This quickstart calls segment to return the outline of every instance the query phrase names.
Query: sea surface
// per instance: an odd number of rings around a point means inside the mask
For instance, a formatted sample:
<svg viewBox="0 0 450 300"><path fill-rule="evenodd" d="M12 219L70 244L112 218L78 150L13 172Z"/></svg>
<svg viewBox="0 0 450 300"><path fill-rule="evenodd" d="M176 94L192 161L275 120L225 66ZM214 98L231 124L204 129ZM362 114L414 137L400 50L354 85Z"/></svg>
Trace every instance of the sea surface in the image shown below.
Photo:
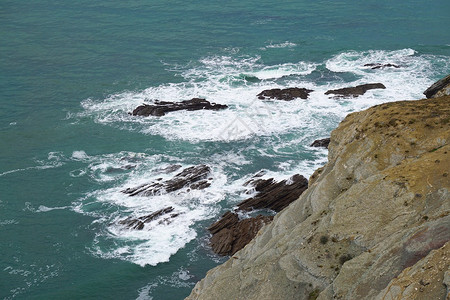
<svg viewBox="0 0 450 300"><path fill-rule="evenodd" d="M327 137L346 115L385 102L423 98L422 92L433 82L450 73L450 0L408 1L213 1L141 0L125 1L47 0L25 1L1 0L0 5L0 299L183 299L208 270L226 260L213 254L209 247L206 227L239 202L248 197L242 184L257 172L265 170L265 178L285 179L297 173L307 177L326 162L327 150L308 146L316 139ZM183 190L147 197L127 197L122 190L161 178L170 178L177 173L163 174L157 171L173 164L188 167L203 163L211 167L212 185L204 190ZM187 100L197 96L230 107L225 111L178 111L159 117L142 118L128 115L136 106L157 100L172 101ZM170 205L179 215L170 224L153 222L140 231L128 229L117 223L125 218L147 215ZM313 90L308 100L262 101L255 96L265 88L301 87ZM372 90L357 98L336 100L323 94L326 90L377 82L383 83L387 89ZM364 65L370 63L394 64L400 66L372 69Z"/></svg>

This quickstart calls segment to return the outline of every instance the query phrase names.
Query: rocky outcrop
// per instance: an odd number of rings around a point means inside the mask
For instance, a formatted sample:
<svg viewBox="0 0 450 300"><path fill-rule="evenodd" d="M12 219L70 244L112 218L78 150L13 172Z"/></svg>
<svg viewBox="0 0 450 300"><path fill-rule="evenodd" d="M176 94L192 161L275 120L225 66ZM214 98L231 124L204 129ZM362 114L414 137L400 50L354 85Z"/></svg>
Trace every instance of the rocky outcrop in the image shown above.
<svg viewBox="0 0 450 300"><path fill-rule="evenodd" d="M136 217L129 217L125 219L118 222L119 224L124 225L128 228L131 229L142 230L147 222L148 223L149 223L157 219L172 212L173 212L174 208L172 207L169 207L162 209L148 215L143 216L135 218ZM178 213L172 213L167 217L159 221L159 224L168 223L170 223L170 220L178 216L180 214Z"/></svg>
<svg viewBox="0 0 450 300"><path fill-rule="evenodd" d="M131 114L134 116L164 116L166 113L175 111L184 110L190 111L201 110L219 110L224 109L229 107L226 105L212 103L204 99L198 98L194 98L192 99L179 102L175 102L159 101L157 99L153 105L145 104L137 107Z"/></svg>
<svg viewBox="0 0 450 300"><path fill-rule="evenodd" d="M369 84L365 84L354 87L343 88L334 90L329 90L324 94L327 95L332 94L339 98L356 97L362 95L367 91L373 89L384 89L386 88L383 84L379 83L373 83Z"/></svg>
<svg viewBox="0 0 450 300"><path fill-rule="evenodd" d="M292 100L296 98L307 99L309 95L313 90L310 90L305 88L301 88L293 87L295 88L291 88L281 89L277 88L273 89L265 90L258 94L258 98L263 100L266 99L275 99L288 101Z"/></svg>
<svg viewBox="0 0 450 300"><path fill-rule="evenodd" d="M205 165L199 165L186 168L176 175L171 179L161 182L161 178L158 180L132 188L128 188L122 191L122 192L131 196L150 196L165 192L173 192L186 187L193 189L203 189L210 186L211 179L207 179L207 178L211 171L209 167ZM169 166L169 167L162 171L165 172L175 169L176 171L178 165L174 165L174 167Z"/></svg>
<svg viewBox="0 0 450 300"><path fill-rule="evenodd" d="M210 242L213 251L220 255L232 255L243 248L246 245L254 238L263 225L271 222L273 218L272 216L265 216L259 215L256 217L248 218L240 220L236 213L228 212L223 215L221 219L208 228L212 235Z"/></svg>
<svg viewBox="0 0 450 300"><path fill-rule="evenodd" d="M208 228L212 235L210 242L213 251L220 255L232 255L250 242L254 238L261 227L265 224L269 224L274 217L258 215L259 216L240 219L236 212L246 212L254 210L262 210L279 212L293 201L297 199L302 192L307 189L308 183L307 179L302 176L297 174L286 180L276 182L273 178L265 179L259 178L265 174L261 171L243 185L251 188L251 191L257 191L257 195L241 202L235 212L227 212L216 222Z"/></svg>
<svg viewBox="0 0 450 300"><path fill-rule="evenodd" d="M364 64L365 67L370 67L372 69L376 69L393 68L400 68L400 66L395 64L387 63L388 64L374 63L367 63L369 64Z"/></svg>
<svg viewBox="0 0 450 300"><path fill-rule="evenodd" d="M325 138L323 139L316 140L309 146L312 147L323 147L328 149L328 146L330 142L330 138Z"/></svg>
<svg viewBox="0 0 450 300"><path fill-rule="evenodd" d="M308 187L308 180L299 174L296 174L289 179L277 182L272 178L266 179L254 179L246 183L246 185L252 185L258 193L257 195L238 204L238 209L245 211L249 211L253 209L269 209L278 212L286 207L300 196Z"/></svg>
<svg viewBox="0 0 450 300"><path fill-rule="evenodd" d="M329 147L328 162L310 181L308 189L295 201L275 216L273 221L262 228L251 242L225 263L209 271L204 279L197 283L188 299L392 299L396 297L403 300L415 296L424 299L445 299L450 283L448 245L450 238L450 182L449 178L450 154L450 96L430 99L381 104L361 112L349 114L332 133Z"/></svg>
<svg viewBox="0 0 450 300"><path fill-rule="evenodd" d="M435 98L445 96L450 96L450 75L447 75L447 76L441 79L436 82L426 90L424 91L424 95L428 98Z"/></svg>

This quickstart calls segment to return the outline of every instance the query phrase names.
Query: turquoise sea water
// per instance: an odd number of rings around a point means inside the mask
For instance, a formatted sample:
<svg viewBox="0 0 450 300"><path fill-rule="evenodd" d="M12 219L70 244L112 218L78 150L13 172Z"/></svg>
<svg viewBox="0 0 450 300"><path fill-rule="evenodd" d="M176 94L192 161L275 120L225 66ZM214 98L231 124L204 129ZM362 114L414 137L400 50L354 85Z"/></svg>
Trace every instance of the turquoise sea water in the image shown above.
<svg viewBox="0 0 450 300"><path fill-rule="evenodd" d="M430 84L450 72L450 3L446 1L366 1L356 4L351 1L202 1L16 1L2 0L0 7L0 299L181 299L188 295L193 286L208 270L224 260L214 255L208 247L206 227L228 209L246 197L242 183L256 172L266 170L266 176L283 179L297 173L308 176L326 161L326 150L307 147L314 139L326 137L345 115L383 102L419 98ZM201 191L183 191L150 197L128 197L119 191L165 176L154 171L174 163L187 167L201 163L212 167L213 186ZM156 100L179 101L199 97L231 107L223 111L174 112L160 118L136 118L127 114L138 105ZM150 213L171 205L180 215L170 225L153 224L141 231L128 230L117 225L117 220ZM301 86L314 90L309 99L283 102L257 100L256 94L267 88ZM323 95L327 89L381 81L387 89L371 91L356 99L336 100ZM394 63L401 67L372 70L365 63Z"/></svg>

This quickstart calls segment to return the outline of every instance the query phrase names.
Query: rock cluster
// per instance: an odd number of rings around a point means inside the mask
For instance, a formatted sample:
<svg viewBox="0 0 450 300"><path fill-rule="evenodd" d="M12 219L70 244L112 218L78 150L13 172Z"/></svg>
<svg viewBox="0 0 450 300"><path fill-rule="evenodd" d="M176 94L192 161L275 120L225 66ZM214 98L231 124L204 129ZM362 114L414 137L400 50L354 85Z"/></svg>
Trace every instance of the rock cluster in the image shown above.
<svg viewBox="0 0 450 300"><path fill-rule="evenodd" d="M164 116L166 113L175 111L184 110L190 111L201 110L219 110L224 109L229 107L226 105L212 103L204 99L200 98L192 98L194 99L178 102L156 101L153 105L145 104L137 107L131 114L134 116Z"/></svg>
<svg viewBox="0 0 450 300"><path fill-rule="evenodd" d="M384 89L386 88L383 84L379 83L369 83L371 84L367 84L359 85L354 87L350 87L333 90L329 90L324 94L327 95L332 94L337 96L334 97L357 97L364 94L367 91L373 89Z"/></svg>
<svg viewBox="0 0 450 300"><path fill-rule="evenodd" d="M234 254L232 259L209 271L204 279L197 283L188 299L433 299L447 299L450 295L450 182L449 177L450 155L450 96L414 101L405 101L381 104L366 110L348 115L332 133L329 146L328 163L316 173L308 188L299 198L275 216L271 223L264 226L247 246Z"/></svg>
<svg viewBox="0 0 450 300"><path fill-rule="evenodd" d="M237 212L246 212L263 209L278 212L288 206L292 201L296 200L303 191L307 189L308 183L307 179L302 176L297 174L293 176L288 180L277 182L272 178L268 179L263 179L259 178L261 174L257 174L252 179L245 183L245 186L253 187L257 195L241 202L238 206ZM212 236L210 240L212 249L216 253L220 255L232 255L246 245L252 240L263 225L270 223L273 218L272 216L267 216L259 215L255 217L240 219L237 213L228 211L216 222L208 228Z"/></svg>
<svg viewBox="0 0 450 300"><path fill-rule="evenodd" d="M125 189L122 192L131 196L151 196L163 193L168 193L178 191L183 188L194 189L203 189L209 187L211 184L211 178L207 178L211 171L209 167L205 165L198 165L186 168L168 180L164 181L160 178L152 182L135 187ZM136 217L129 217L118 222L119 224L124 226L129 229L142 230L146 224L159 219L158 225L170 223L173 218L178 217L180 213L174 212L174 208L170 206L147 215ZM163 169L155 170L155 174L167 173L171 173L181 168L181 165L171 165Z"/></svg>
<svg viewBox="0 0 450 300"><path fill-rule="evenodd" d="M293 87L294 88L290 88L280 89L278 88L266 90L263 91L257 95L259 99L263 100L266 99L275 99L288 101L292 100L296 98L307 99L309 95L313 90L310 90L305 88L301 88Z"/></svg>

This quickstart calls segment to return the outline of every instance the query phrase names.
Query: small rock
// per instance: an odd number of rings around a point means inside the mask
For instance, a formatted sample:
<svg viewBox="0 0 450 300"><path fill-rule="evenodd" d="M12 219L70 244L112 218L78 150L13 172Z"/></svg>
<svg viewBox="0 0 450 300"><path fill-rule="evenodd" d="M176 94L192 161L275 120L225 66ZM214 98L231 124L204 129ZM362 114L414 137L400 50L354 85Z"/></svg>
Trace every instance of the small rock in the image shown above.
<svg viewBox="0 0 450 300"><path fill-rule="evenodd" d="M160 217L173 211L174 209L175 208L171 207L171 206L157 211L151 214L143 216L136 218L129 217L125 219L118 222L119 224L124 225L130 229L142 230L144 228L145 224L150 222ZM180 214L173 214L169 217L173 218L179 215Z"/></svg>
<svg viewBox="0 0 450 300"><path fill-rule="evenodd" d="M385 64L377 63L369 63L364 65L366 67L371 67L371 69L383 69L389 67L396 68L400 68L400 66L393 64L389 63Z"/></svg>
<svg viewBox="0 0 450 300"><path fill-rule="evenodd" d="M204 165L199 165L186 168L176 175L171 179L161 182L152 182L148 184L144 184L137 187L132 188L128 188L122 191L122 192L131 196L149 196L154 195L158 193L165 192L171 192L176 191L184 187L188 187L194 189L203 189L211 185L205 179L209 174L211 170L208 166Z"/></svg>
<svg viewBox="0 0 450 300"><path fill-rule="evenodd" d="M330 142L330 138L326 138L322 139L316 140L309 146L312 147L323 147L327 149L328 149L329 144Z"/></svg>
<svg viewBox="0 0 450 300"><path fill-rule="evenodd" d="M309 95L309 93L313 91L308 89L293 87L295 88L278 89L278 88L266 90L263 91L257 95L259 99L275 99L288 101L292 100L296 98L307 99Z"/></svg>
<svg viewBox="0 0 450 300"><path fill-rule="evenodd" d="M211 103L205 99L197 98L192 99L179 102L155 101L155 105L144 104L140 106L133 110L132 115L135 116L164 116L168 112L183 110L191 111L207 109L208 110L218 110L228 108L228 106L226 105Z"/></svg>
<svg viewBox="0 0 450 300"><path fill-rule="evenodd" d="M383 84L379 83L370 83L372 84L367 84L359 85L355 87L351 87L333 90L329 90L324 94L326 95L333 94L338 96L336 97L357 97L364 94L367 90L376 89L384 89L386 88Z"/></svg>

